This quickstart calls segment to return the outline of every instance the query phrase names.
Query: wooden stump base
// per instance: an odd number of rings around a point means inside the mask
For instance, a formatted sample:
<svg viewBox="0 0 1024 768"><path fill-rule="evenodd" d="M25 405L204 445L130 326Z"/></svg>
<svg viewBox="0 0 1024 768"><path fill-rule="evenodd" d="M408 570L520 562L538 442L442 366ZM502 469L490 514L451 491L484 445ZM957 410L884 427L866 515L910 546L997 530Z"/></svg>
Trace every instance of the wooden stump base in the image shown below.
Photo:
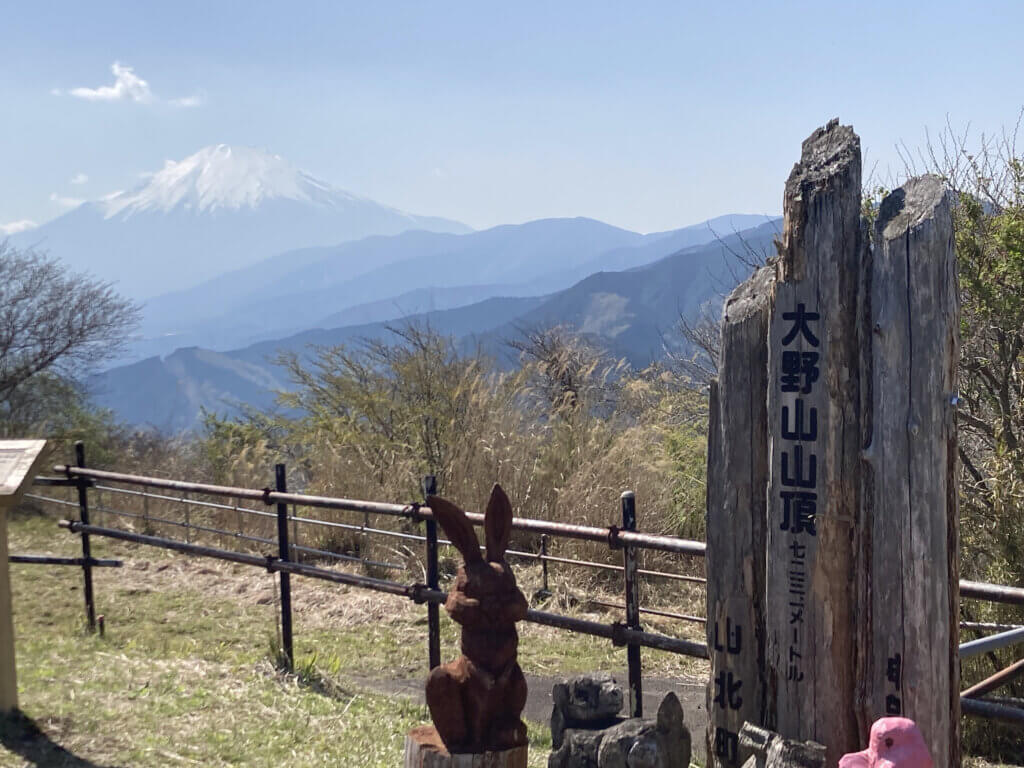
<svg viewBox="0 0 1024 768"><path fill-rule="evenodd" d="M424 725L412 729L406 737L404 768L527 768L528 747L524 745L510 750L472 754L450 754L447 750L433 726Z"/></svg>

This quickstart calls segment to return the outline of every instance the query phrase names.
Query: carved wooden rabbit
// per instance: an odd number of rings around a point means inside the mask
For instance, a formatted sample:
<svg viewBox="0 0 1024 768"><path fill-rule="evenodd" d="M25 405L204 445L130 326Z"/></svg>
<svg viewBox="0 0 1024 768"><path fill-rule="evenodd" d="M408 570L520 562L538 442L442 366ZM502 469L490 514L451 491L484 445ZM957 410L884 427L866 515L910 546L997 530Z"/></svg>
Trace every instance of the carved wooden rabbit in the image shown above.
<svg viewBox="0 0 1024 768"><path fill-rule="evenodd" d="M435 517L464 558L444 607L452 619L461 625L461 657L431 671L426 686L426 698L436 730L450 753L478 753L508 750L527 744L526 726L519 717L527 699L527 684L517 661L518 635L514 624L526 617L528 604L504 558L512 528L512 506L500 486L494 485L485 516L486 557L481 556L478 540L471 523L461 509L440 497L429 497L428 502Z"/></svg>

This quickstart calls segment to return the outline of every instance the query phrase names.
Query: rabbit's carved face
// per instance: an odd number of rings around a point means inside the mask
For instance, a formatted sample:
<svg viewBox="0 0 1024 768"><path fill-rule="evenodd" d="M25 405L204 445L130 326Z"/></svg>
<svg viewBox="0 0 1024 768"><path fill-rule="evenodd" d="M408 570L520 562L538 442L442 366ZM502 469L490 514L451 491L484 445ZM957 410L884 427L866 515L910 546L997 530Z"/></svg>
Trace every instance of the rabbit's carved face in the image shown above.
<svg viewBox="0 0 1024 768"><path fill-rule="evenodd" d="M446 609L455 621L467 627L509 627L526 616L528 604L504 558L511 534L513 517L511 504L499 485L495 485L488 502L484 523L486 546L486 558L481 555L479 543L472 524L464 512L452 503L438 497L431 497L428 501L434 516L464 558L464 564L459 567L455 582L446 603Z"/></svg>
<svg viewBox="0 0 1024 768"><path fill-rule="evenodd" d="M455 621L466 626L509 626L525 618L528 605L525 597L518 588L514 577L506 563L480 560L460 567L454 585L445 608Z"/></svg>

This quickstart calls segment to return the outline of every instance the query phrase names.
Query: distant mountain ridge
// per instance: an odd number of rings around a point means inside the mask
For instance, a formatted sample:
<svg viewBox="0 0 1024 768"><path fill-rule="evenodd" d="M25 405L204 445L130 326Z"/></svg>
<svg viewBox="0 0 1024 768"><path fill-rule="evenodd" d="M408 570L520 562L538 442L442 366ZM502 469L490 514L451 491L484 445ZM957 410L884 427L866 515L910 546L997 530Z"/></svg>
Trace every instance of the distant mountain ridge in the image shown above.
<svg viewBox="0 0 1024 768"><path fill-rule="evenodd" d="M306 246L332 245L373 235L416 230L463 233L472 229L454 220L413 215L339 189L296 168L277 155L257 149L222 144L205 148L179 162L171 161L136 188L81 205L40 227L11 237L16 246L38 245L77 269L115 282L118 290L132 298L140 299L184 288L282 252Z"/></svg>
<svg viewBox="0 0 1024 768"><path fill-rule="evenodd" d="M779 221L774 219L758 227L724 237L721 241L687 247L652 263L622 271L598 271L566 289L546 296L491 298L465 306L420 314L405 319L412 322L427 323L442 333L458 338L466 348L480 346L508 363L506 340L518 336L519 329L560 325L570 327L640 368L664 356L663 335L670 332L680 316L692 317L703 303L718 300L735 282L735 261L728 253L748 247L768 251L778 231ZM178 350L163 360L155 357L105 372L92 383L96 403L114 410L121 419L171 432L195 428L201 408L231 414L238 402L265 409L274 403L273 389L285 389L288 385L282 372L268 361L278 350L292 350L306 355L310 345L334 345L387 336L387 322L374 322L329 329L316 329L222 353L195 347Z"/></svg>
<svg viewBox="0 0 1024 768"><path fill-rule="evenodd" d="M386 320L436 309L456 308L492 296L538 296L563 289L596 271L624 269L645 264L685 247L702 244L764 222L767 217L732 214L678 230L644 235L585 218L539 220L517 225L506 225L461 235L416 231L390 236L376 236L331 247L289 251L183 291L156 297L147 302L142 342L135 345L142 356L166 354L178 347L197 345L213 349L226 350L310 328ZM445 297L439 306L426 303L429 296ZM372 309L370 314L360 317L354 308Z"/></svg>

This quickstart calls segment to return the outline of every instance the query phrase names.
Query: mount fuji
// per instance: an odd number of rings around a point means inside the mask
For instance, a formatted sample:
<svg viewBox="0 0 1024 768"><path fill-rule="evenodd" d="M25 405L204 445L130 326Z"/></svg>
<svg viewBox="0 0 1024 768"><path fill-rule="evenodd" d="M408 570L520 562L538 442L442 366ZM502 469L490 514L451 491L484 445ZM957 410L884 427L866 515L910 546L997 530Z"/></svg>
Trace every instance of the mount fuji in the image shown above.
<svg viewBox="0 0 1024 768"><path fill-rule="evenodd" d="M331 245L375 235L391 235L411 230L466 234L471 229L456 221L410 214L336 188L298 169L279 156L259 149L222 144L205 148L179 162L171 161L137 188L83 204L39 228L10 237L13 244L21 247L37 246L76 269L114 282L119 291L133 298L142 299L192 286L222 273L250 266L268 257L291 249Z"/></svg>

